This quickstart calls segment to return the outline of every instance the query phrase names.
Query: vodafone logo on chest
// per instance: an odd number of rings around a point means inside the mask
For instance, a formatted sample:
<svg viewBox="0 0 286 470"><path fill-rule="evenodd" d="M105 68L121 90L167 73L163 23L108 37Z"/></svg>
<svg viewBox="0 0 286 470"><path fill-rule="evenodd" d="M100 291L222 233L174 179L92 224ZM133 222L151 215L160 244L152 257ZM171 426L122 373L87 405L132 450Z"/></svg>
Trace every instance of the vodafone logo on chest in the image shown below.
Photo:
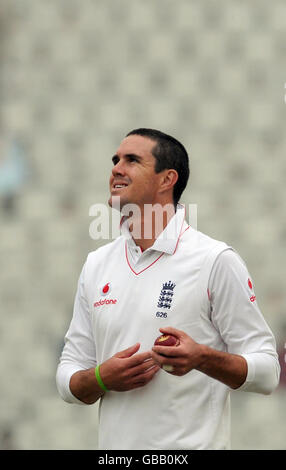
<svg viewBox="0 0 286 470"><path fill-rule="evenodd" d="M105 296L109 294L111 290L111 283L109 282L104 285L105 286L100 287L100 295L101 295Z"/></svg>
<svg viewBox="0 0 286 470"><path fill-rule="evenodd" d="M113 305L117 303L117 299L103 298L105 299L101 299L95 302L94 303L93 305L95 308L98 307L105 305ZM100 296L102 296L104 297L110 294L111 292L111 284L112 283L108 282L101 286L100 286L99 290Z"/></svg>

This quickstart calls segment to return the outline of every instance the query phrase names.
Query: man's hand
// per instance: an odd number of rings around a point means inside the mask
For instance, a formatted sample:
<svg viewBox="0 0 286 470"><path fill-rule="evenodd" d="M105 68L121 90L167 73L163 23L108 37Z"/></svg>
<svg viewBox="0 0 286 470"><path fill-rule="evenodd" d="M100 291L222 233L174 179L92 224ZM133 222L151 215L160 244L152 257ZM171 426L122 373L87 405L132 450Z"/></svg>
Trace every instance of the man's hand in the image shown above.
<svg viewBox="0 0 286 470"><path fill-rule="evenodd" d="M167 365L173 366L172 374L180 376L184 375L193 369L197 368L203 360L203 346L197 343L183 331L170 327L160 328L160 331L165 334L170 334L179 339L180 343L178 346L153 346L152 351L152 356L155 362L161 367Z"/></svg>
<svg viewBox="0 0 286 470"><path fill-rule="evenodd" d="M152 357L151 351L148 351L136 354L140 347L140 343L137 343L129 348L119 352L104 362L100 366L100 375L103 382L109 391L126 391L141 387L149 383L160 368L154 361ZM94 367L86 370L81 370L73 374L70 380L70 389L74 396L86 404L93 404L105 393L100 387L95 376Z"/></svg>
<svg viewBox="0 0 286 470"><path fill-rule="evenodd" d="M136 343L135 345L116 354L100 365L100 374L103 382L108 389L108 390L121 391L125 391L144 386L145 385L150 382L156 373L160 368L154 360L153 360L151 351L146 351L141 353L137 353L140 347L140 343Z"/></svg>
<svg viewBox="0 0 286 470"><path fill-rule="evenodd" d="M180 345L172 347L162 346L153 346L152 351L152 356L154 360L160 367L167 366L172 366L172 371L167 371L173 375L182 376L194 369L204 373L209 376L222 382L233 389L239 388L245 382L247 375L247 362L243 356L222 351L219 351L204 345L196 343L192 338L182 331L171 327L160 328L160 331L165 334L171 334L179 339Z"/></svg>

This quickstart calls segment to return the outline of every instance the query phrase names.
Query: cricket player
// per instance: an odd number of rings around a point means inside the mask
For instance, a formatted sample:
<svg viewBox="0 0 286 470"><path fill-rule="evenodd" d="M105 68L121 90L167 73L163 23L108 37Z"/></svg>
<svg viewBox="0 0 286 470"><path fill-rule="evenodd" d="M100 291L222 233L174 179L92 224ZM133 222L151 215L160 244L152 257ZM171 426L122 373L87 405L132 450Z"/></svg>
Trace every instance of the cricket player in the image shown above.
<svg viewBox="0 0 286 470"><path fill-rule="evenodd" d="M122 218L120 237L88 254L80 275L71 322L65 337L65 344L57 370L57 384L59 393L65 402L89 406L99 400L99 440L96 446L100 449L186 449L230 449L230 394L237 390L268 395L278 386L280 370L274 337L259 308L254 290L254 282L244 262L234 248L191 227L185 220L185 208L179 201L189 179L189 160L186 148L176 139L158 130L141 128L132 131L124 137L112 157L113 166L110 178L110 206L115 198L119 199ZM177 339L178 346L153 346L159 334L172 335ZM161 226L157 222L161 209L165 211Z"/></svg>

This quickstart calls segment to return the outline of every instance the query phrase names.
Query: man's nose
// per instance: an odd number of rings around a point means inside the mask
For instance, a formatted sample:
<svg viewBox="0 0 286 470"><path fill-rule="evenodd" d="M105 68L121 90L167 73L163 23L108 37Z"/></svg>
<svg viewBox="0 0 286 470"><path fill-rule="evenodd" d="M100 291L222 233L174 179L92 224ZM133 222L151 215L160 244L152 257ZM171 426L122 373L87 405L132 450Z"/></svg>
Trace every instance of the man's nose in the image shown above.
<svg viewBox="0 0 286 470"><path fill-rule="evenodd" d="M120 161L119 161L113 166L112 171L113 176L119 175L123 175L125 172L125 167L124 162Z"/></svg>

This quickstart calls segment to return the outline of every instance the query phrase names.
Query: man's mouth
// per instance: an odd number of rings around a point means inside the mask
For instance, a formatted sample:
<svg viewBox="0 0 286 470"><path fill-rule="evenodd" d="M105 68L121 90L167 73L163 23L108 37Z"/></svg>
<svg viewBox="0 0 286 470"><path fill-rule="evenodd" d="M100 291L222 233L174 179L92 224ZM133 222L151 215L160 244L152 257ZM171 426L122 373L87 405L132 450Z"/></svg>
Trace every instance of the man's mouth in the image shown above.
<svg viewBox="0 0 286 470"><path fill-rule="evenodd" d="M129 185L126 183L116 183L112 185L112 190L117 189L121 189L126 187Z"/></svg>

